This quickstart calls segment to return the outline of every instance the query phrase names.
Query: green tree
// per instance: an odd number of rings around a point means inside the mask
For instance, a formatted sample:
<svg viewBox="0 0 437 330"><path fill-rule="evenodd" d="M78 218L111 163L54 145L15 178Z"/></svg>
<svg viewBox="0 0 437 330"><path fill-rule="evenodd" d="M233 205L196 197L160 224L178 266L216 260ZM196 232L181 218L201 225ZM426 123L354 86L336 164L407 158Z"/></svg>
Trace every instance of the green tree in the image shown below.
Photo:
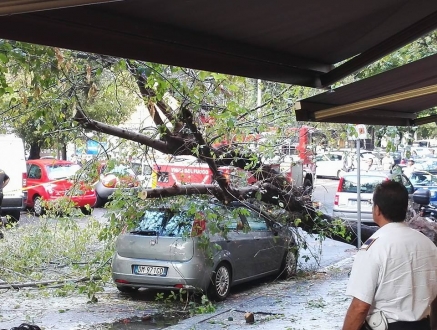
<svg viewBox="0 0 437 330"><path fill-rule="evenodd" d="M142 101L131 92L135 83L125 69L116 63L105 66L101 58L78 52L63 50L56 48L2 40L0 46L4 83L6 87L0 90L3 113L3 126L6 132L14 133L23 138L30 147L30 158L39 158L40 148L62 149L62 158L66 158L66 144L72 141L83 142L86 138L82 130L72 130L71 111L73 104L79 104L95 117L104 119L108 122L116 124L123 122Z"/></svg>

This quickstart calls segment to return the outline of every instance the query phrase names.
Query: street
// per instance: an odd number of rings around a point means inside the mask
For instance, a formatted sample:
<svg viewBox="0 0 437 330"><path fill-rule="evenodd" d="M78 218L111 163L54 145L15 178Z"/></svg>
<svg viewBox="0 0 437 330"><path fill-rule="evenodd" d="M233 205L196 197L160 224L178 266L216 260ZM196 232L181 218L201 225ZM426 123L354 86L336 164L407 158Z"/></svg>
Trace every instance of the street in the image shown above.
<svg viewBox="0 0 437 330"><path fill-rule="evenodd" d="M322 203L320 208L323 213L330 215L332 215L335 194L340 180L321 178L317 178L315 188L313 195L313 200Z"/></svg>
<svg viewBox="0 0 437 330"><path fill-rule="evenodd" d="M102 293L98 294L99 303L88 305L86 296L77 294L61 297L50 294L43 299L31 288L24 288L18 291L3 291L4 300L0 307L4 312L4 316L0 320L1 327L9 328L29 320L43 328L60 329L162 329L174 324L173 329L219 329L213 324L224 323L231 327L244 326L242 311L251 310L256 313L257 324L263 327L264 322L271 322L274 329L283 329L286 324L304 326L309 325L309 321L301 317L302 312L313 314L311 321L314 326L332 330L341 323L346 305L344 290L351 258L356 253L353 246L328 239L321 242L318 236L313 237L303 232L298 231L307 243L308 249L301 249L298 266L301 271L297 279L282 281L269 277L233 287L230 295L225 302L216 304L216 314L202 314L179 323L181 316L171 319L167 316L162 319L160 306L162 302L155 302L155 293L149 290L142 290L134 298L119 293L112 283L107 283ZM330 215L338 180L318 179L313 199L322 202L322 210ZM35 222L39 219L27 213L21 216L20 225ZM104 221L105 208L96 208L93 212L93 216ZM343 307L334 313L326 308L332 305ZM87 222L87 216L78 221ZM331 320L325 324L328 313ZM144 319L150 319L152 323L145 323Z"/></svg>

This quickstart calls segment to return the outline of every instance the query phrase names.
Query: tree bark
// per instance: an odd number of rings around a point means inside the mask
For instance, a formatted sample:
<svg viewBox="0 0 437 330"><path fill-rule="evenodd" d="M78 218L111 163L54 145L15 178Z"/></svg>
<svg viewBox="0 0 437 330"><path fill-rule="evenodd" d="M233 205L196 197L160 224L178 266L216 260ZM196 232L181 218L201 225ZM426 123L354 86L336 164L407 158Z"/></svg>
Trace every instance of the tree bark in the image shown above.
<svg viewBox="0 0 437 330"><path fill-rule="evenodd" d="M35 142L34 142L30 144L30 148L28 160L34 159L38 159L40 158L41 146L39 143Z"/></svg>

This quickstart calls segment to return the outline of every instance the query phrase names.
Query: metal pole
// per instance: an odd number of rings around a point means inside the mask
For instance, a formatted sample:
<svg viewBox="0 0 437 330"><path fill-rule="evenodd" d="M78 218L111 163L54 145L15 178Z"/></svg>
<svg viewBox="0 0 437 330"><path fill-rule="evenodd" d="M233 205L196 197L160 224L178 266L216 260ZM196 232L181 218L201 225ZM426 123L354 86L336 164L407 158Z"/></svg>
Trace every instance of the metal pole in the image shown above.
<svg viewBox="0 0 437 330"><path fill-rule="evenodd" d="M361 247L361 191L360 172L361 168L360 161L360 139L358 138L356 139L357 161L357 248L360 249Z"/></svg>

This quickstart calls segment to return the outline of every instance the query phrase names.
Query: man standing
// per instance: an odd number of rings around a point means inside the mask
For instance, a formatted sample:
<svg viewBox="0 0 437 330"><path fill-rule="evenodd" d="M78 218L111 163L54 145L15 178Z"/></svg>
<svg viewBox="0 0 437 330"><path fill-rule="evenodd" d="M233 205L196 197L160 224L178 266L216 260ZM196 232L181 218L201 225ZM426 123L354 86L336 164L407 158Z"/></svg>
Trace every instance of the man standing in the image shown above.
<svg viewBox="0 0 437 330"><path fill-rule="evenodd" d="M394 160L392 156L388 153L386 153L383 158L381 162L382 164L383 170L389 170L393 167L394 163Z"/></svg>
<svg viewBox="0 0 437 330"><path fill-rule="evenodd" d="M0 169L0 215L1 213L1 208L3 197L3 188L8 184L10 179L8 175L6 174L4 170Z"/></svg>
<svg viewBox="0 0 437 330"><path fill-rule="evenodd" d="M0 211L1 225L5 225L5 223L1 217L1 207L3 199L3 188L8 184L10 179L8 175L6 174L4 170L0 169ZM3 233L0 232L0 238L3 238Z"/></svg>
<svg viewBox="0 0 437 330"><path fill-rule="evenodd" d="M408 177L410 177L412 173L415 169L415 162L413 158L410 158L408 161L407 166L403 169L403 173Z"/></svg>
<svg viewBox="0 0 437 330"><path fill-rule="evenodd" d="M346 294L353 297L344 321L343 330L377 329L400 330L432 330L437 329L437 248L430 239L421 233L411 228L404 222L408 206L408 193L405 187L400 183L392 181L385 181L376 187L373 198L373 220L380 227L363 245L356 255L347 288Z"/></svg>

